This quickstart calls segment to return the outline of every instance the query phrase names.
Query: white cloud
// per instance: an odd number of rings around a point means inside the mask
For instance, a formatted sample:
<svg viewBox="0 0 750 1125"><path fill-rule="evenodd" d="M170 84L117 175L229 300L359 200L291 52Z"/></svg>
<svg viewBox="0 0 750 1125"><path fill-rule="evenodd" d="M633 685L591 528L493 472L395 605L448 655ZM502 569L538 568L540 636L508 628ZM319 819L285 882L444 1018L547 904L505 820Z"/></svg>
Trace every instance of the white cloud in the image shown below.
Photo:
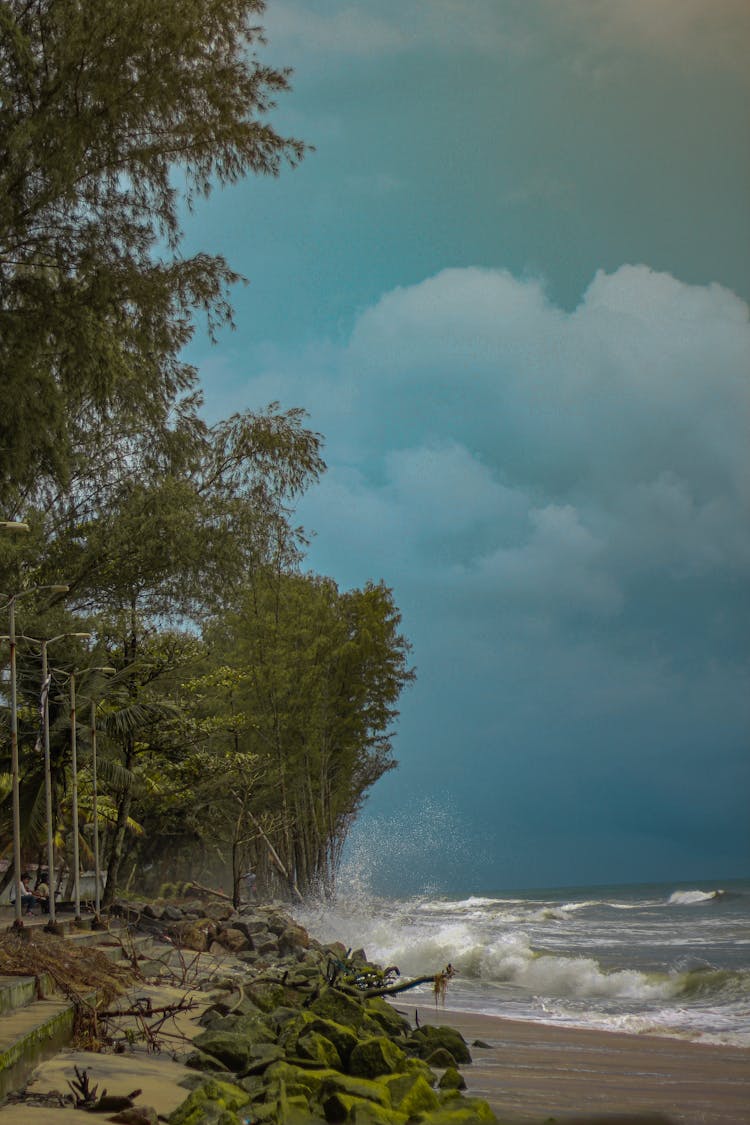
<svg viewBox="0 0 750 1125"><path fill-rule="evenodd" d="M701 580L712 597L750 570L750 467L746 434L750 417L750 324L747 305L720 285L690 286L641 266L625 266L612 274L598 273L576 309L567 313L549 301L542 282L487 269L449 269L416 285L394 290L361 314L348 343L318 345L299 357L268 353L253 385L253 399L306 404L314 427L326 434L329 475L304 504L303 519L321 532L317 549L348 560L348 579L361 581L370 574L422 585L479 606L494 591L493 605L520 615L541 611L562 621L577 613L624 621L646 584Z"/></svg>

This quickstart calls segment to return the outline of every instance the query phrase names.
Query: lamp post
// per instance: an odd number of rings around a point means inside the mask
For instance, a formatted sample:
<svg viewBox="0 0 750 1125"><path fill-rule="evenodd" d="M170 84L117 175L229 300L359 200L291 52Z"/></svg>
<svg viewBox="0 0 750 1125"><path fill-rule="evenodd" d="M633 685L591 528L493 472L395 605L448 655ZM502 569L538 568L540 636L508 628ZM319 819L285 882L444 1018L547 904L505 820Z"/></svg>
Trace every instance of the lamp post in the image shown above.
<svg viewBox="0 0 750 1125"><path fill-rule="evenodd" d="M81 923L80 896L80 867L79 844L77 740L76 699L76 677L93 671L114 672L113 668L92 666L81 670L72 669L68 674L69 682L71 744L71 770L72 774L71 797L71 806L73 845L75 922ZM98 816L95 797L95 859L98 852ZM99 905L99 876L97 871L97 901L96 918L98 921ZM93 749L95 754L95 726L94 729L94 744Z"/></svg>
<svg viewBox="0 0 750 1125"><path fill-rule="evenodd" d="M96 717L97 699L92 696L91 703L91 725L90 730L92 761L92 796L95 876L95 916L92 922L92 929L97 929L101 927L100 911L101 907L101 876L99 847L97 769ZM103 673L113 674L116 670L108 666L94 669Z"/></svg>
<svg viewBox="0 0 750 1125"><path fill-rule="evenodd" d="M71 632L60 634L52 638L40 639L42 668L42 709L44 744L44 764L48 873L49 899L49 911L50 915L47 929L54 932L56 924L54 852L51 768L49 726L49 692L51 679L47 663L47 649L48 645L65 638L74 638L89 639L92 635L87 632Z"/></svg>
<svg viewBox="0 0 750 1125"><path fill-rule="evenodd" d="M8 599L4 608L9 610L10 677L11 685L11 747L12 771L13 846L14 875L16 886L14 919L13 928L19 930L23 928L22 914L20 812L20 795L17 716L16 667L15 603L18 598L28 594L44 590L54 593L67 593L70 588L66 585L44 585L31 588L20 593L0 595Z"/></svg>

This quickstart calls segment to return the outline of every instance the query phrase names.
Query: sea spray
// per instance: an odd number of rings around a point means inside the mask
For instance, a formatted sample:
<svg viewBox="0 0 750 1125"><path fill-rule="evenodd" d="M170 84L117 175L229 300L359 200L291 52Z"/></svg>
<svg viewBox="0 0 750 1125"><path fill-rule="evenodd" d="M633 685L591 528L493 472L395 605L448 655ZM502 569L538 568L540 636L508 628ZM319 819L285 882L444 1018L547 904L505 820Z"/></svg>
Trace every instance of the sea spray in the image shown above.
<svg viewBox="0 0 750 1125"><path fill-rule="evenodd" d="M750 1046L750 885L736 883L720 896L692 887L659 886L567 889L562 891L497 893L478 890L459 896L424 893L396 898L370 894L360 866L357 879L342 883L337 900L307 914L306 920L312 931L326 939L366 945L368 956L382 963L397 964L405 976L435 972L450 960L460 971L448 990L447 1007L578 1026L645 1031ZM414 995L419 1003L429 1002L427 989Z"/></svg>

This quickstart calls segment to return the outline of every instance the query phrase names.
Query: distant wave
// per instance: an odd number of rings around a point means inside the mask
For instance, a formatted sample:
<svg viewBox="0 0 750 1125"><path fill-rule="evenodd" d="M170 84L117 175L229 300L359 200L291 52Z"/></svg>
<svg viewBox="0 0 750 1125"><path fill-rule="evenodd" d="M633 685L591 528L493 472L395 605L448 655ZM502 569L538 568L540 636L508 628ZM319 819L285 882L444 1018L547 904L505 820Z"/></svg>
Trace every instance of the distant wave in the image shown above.
<svg viewBox="0 0 750 1125"><path fill-rule="evenodd" d="M705 891L697 890L680 891L676 891L671 894L667 900L669 905L694 905L725 897L725 892L720 889L709 891Z"/></svg>

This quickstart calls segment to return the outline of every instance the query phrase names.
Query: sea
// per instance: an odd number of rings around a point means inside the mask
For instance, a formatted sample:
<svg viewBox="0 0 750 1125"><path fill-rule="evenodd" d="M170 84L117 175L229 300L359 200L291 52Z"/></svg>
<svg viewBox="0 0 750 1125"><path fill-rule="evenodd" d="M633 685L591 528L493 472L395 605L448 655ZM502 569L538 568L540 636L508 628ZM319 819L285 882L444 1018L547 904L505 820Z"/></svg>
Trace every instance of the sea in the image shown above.
<svg viewBox="0 0 750 1125"><path fill-rule="evenodd" d="M445 1008L548 1024L673 1037L750 1048L750 880L722 882L585 887L443 895L428 893L399 898L341 889L336 899L295 913L315 937L324 942L339 940L349 948L364 948L368 958L384 966L397 966L402 979L434 973L450 964L457 970L446 991ZM400 995L404 1004L434 1005L431 986L425 985Z"/></svg>

